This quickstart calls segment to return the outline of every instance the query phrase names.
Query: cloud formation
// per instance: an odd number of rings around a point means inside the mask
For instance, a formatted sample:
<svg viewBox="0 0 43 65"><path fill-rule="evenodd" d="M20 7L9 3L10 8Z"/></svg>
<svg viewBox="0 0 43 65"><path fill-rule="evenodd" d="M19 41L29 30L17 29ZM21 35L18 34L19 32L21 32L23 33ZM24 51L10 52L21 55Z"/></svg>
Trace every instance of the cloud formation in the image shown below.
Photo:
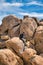
<svg viewBox="0 0 43 65"><path fill-rule="evenodd" d="M28 3L27 2L27 6L33 5L42 6L43 6L43 4L39 2L35 1L33 1Z"/></svg>
<svg viewBox="0 0 43 65"><path fill-rule="evenodd" d="M3 2L6 0L2 1L4 0L0 1L3 3L0 3L0 5L7 6L17 6L18 7L26 5L27 6L35 5L39 6L43 6L43 4L39 2L35 1L30 2L26 3L15 2L13 3Z"/></svg>
<svg viewBox="0 0 43 65"><path fill-rule="evenodd" d="M25 16L23 15L28 15L32 17L36 17L41 18L39 17L43 18L43 13L38 13L34 12L30 13L19 12L19 14Z"/></svg>
<svg viewBox="0 0 43 65"><path fill-rule="evenodd" d="M14 3L4 3L0 4L6 7L7 6L14 6L19 7L25 5L21 3L16 3L18 2Z"/></svg>

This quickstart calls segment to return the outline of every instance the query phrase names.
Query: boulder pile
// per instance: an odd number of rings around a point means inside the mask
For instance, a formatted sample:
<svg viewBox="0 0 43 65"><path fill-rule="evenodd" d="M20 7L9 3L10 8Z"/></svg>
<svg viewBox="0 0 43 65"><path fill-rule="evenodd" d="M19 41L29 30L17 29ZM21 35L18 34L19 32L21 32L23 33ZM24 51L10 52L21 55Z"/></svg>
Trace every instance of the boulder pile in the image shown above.
<svg viewBox="0 0 43 65"><path fill-rule="evenodd" d="M2 21L2 24L0 26L0 65L43 65L43 19L39 21L38 19L34 17L24 16L23 19L20 19L15 16L11 15L4 17Z"/></svg>

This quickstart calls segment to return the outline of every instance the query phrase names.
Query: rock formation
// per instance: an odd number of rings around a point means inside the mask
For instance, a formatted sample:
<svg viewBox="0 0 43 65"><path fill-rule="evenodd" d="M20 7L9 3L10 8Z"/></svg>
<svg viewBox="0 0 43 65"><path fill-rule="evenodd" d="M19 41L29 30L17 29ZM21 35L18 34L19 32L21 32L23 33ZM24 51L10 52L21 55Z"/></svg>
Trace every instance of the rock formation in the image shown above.
<svg viewBox="0 0 43 65"><path fill-rule="evenodd" d="M24 16L23 19L20 19L15 16L11 15L4 17L2 21L2 24L0 26L0 65L43 65L43 19L39 21L38 19L34 17Z"/></svg>

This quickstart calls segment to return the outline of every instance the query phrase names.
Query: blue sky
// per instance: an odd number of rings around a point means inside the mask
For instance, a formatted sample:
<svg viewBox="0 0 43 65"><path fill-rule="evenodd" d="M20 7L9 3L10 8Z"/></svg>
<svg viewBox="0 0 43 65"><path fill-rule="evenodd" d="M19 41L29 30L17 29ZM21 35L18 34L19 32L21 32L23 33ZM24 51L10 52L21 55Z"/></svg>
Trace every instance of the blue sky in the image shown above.
<svg viewBox="0 0 43 65"><path fill-rule="evenodd" d="M1 24L3 17L8 16L6 15L12 14L18 17L19 18L23 18L24 15L28 15L32 17L33 16L38 18L41 19L43 18L43 0L0 0L0 24Z"/></svg>

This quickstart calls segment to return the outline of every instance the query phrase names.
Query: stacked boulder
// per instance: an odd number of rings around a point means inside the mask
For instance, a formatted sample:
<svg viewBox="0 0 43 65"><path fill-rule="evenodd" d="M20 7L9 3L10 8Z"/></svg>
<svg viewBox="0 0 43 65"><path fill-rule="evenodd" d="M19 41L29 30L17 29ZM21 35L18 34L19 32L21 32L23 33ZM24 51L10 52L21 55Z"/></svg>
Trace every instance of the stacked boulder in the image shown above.
<svg viewBox="0 0 43 65"><path fill-rule="evenodd" d="M35 47L38 53L43 53L43 26L38 26L34 37L35 43Z"/></svg>
<svg viewBox="0 0 43 65"><path fill-rule="evenodd" d="M19 36L20 23L21 23L20 19L19 19L14 16L10 15L6 17L2 20L1 30L2 34L5 34L10 36L11 37L15 36Z"/></svg>
<svg viewBox="0 0 43 65"><path fill-rule="evenodd" d="M20 34L24 34L24 36L27 40L31 40L33 37L35 31L37 27L37 24L33 18L32 18L27 17L23 19L20 29Z"/></svg>
<svg viewBox="0 0 43 65"><path fill-rule="evenodd" d="M43 21L42 23L43 20L39 21L38 19L34 17L24 16L23 21L22 19L18 19L16 16L10 15L6 17L2 20L2 24L0 26L0 65L43 65Z"/></svg>
<svg viewBox="0 0 43 65"><path fill-rule="evenodd" d="M0 65L23 65L23 63L22 59L19 58L21 57L19 57L13 53L11 53L13 52L8 49L6 49L2 50L1 48L0 53Z"/></svg>

